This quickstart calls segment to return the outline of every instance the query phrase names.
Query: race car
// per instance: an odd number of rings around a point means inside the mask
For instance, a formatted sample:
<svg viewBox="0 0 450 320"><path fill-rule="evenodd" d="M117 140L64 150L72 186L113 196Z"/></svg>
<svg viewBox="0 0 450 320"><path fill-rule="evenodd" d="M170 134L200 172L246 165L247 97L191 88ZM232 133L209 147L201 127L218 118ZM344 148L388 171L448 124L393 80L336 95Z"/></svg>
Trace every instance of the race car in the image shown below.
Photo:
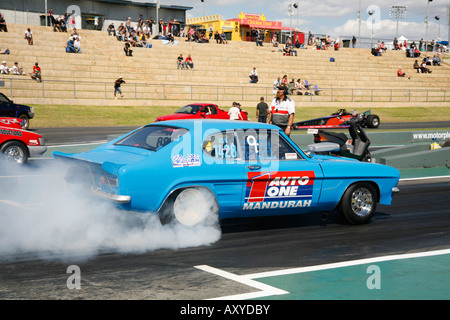
<svg viewBox="0 0 450 320"><path fill-rule="evenodd" d="M361 126L371 128L378 128L380 124L380 119L378 115L373 114L372 115L370 109L360 114L355 111L349 112L345 109L340 109L335 113L333 113L329 116L314 119L293 123L292 128L294 130L313 128L335 128L341 126L345 126L344 123L354 117L362 116Z"/></svg>
<svg viewBox="0 0 450 320"><path fill-rule="evenodd" d="M42 155L47 149L45 145L44 138L40 135L36 133L22 129L22 119L4 117L6 118L0 118L0 159L14 164L21 165L25 164L30 156Z"/></svg>
<svg viewBox="0 0 450 320"><path fill-rule="evenodd" d="M203 119L201 118L210 119L229 119L230 117L227 111L220 109L217 105L209 103L193 103L183 107L178 110L173 114L166 115L156 118L156 122L163 121L171 120L192 119ZM241 115L243 120L247 120L247 112L241 110Z"/></svg>
<svg viewBox="0 0 450 320"><path fill-rule="evenodd" d="M190 226L204 222L212 214L220 219L248 217L330 212L338 208L350 224L368 223L375 212L377 204L390 205L400 176L398 169L384 165L324 155L306 154L277 126L254 122L215 120L178 120L148 124L90 151L81 153L71 153L53 152L53 157L66 163L71 167L66 178L67 182L80 183L99 197L115 202L120 209L141 212L151 212L163 219Z"/></svg>

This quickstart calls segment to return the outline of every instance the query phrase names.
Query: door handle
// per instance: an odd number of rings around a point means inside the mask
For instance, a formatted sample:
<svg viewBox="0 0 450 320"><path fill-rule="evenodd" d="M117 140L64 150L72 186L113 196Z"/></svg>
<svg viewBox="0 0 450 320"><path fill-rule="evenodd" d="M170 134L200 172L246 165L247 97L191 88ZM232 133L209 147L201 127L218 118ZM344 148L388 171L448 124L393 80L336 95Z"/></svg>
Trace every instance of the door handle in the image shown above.
<svg viewBox="0 0 450 320"><path fill-rule="evenodd" d="M247 167L249 168L247 169L252 170L260 170L261 168L261 166L257 165L252 165Z"/></svg>

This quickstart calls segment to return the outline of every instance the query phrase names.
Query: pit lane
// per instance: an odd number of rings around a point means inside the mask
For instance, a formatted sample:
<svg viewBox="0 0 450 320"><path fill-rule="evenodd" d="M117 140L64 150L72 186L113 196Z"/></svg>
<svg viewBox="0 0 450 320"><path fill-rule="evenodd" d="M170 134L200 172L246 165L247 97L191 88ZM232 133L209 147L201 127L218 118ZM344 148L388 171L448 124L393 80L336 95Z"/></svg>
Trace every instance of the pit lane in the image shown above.
<svg viewBox="0 0 450 320"><path fill-rule="evenodd" d="M450 218L447 199L450 189L450 180L446 177L427 179L408 179L400 183L401 192L395 198L392 206L379 206L372 222L363 226L348 226L335 211L326 217L317 214L288 217L226 220L221 224L222 234L220 240L210 245L173 250L165 249L136 253L122 253L102 251L88 260L53 256L47 258L42 253L38 255L34 252L24 252L0 256L0 299L113 299L194 300L226 297L241 298L255 298L302 299L308 299L306 295L291 296L270 282L263 285L261 281L250 279L249 275L289 269L324 265L363 259L444 250L450 248ZM414 298L427 299L431 293L448 300L448 293L438 291L443 286L449 288L448 267L442 272L431 278L428 286L417 288ZM74 264L81 269L81 289L69 289L66 284L71 274L66 269ZM383 288L389 287L389 271L381 266ZM343 279L340 294L341 299L353 299L343 284L349 279ZM368 276L364 269L356 282L365 288ZM376 291L378 299L391 299L391 292ZM324 291L317 299L334 299ZM413 276L403 281L414 284L418 282ZM0 212L12 204L3 202L0 206ZM299 280L298 289L305 289L304 280ZM396 297L408 299L407 293L400 293ZM20 202L13 199L15 204L26 205L26 200ZM40 167L39 159L30 165ZM17 179L24 179L23 175L17 175Z"/></svg>

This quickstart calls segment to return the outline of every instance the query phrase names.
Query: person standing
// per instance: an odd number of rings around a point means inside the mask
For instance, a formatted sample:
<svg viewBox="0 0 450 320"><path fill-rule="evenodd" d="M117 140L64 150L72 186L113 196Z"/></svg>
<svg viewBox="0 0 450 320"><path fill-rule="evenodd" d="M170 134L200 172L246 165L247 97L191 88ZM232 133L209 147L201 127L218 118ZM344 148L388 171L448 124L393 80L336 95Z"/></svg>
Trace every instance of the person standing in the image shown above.
<svg viewBox="0 0 450 320"><path fill-rule="evenodd" d="M239 104L235 102L233 102L232 106L229 111L228 113L230 117L230 120L243 120L241 113L241 111L238 106Z"/></svg>
<svg viewBox="0 0 450 320"><path fill-rule="evenodd" d="M267 104L264 100L264 97L262 97L261 96L260 101L257 105L256 112L256 116L258 120L258 122L264 123L268 122L267 121L268 110L269 108Z"/></svg>
<svg viewBox="0 0 450 320"><path fill-rule="evenodd" d="M268 123L273 124L279 127L284 131L287 136L289 136L291 131L291 127L293 123L295 112L295 102L288 97L289 91L288 87L284 85L280 85L277 89L278 89L276 95L271 104L270 110L268 116Z"/></svg>
<svg viewBox="0 0 450 320"><path fill-rule="evenodd" d="M121 75L115 82L114 85L114 99L117 99L116 94L119 92L122 98L123 96L121 89L121 85L122 83L126 83L123 79Z"/></svg>

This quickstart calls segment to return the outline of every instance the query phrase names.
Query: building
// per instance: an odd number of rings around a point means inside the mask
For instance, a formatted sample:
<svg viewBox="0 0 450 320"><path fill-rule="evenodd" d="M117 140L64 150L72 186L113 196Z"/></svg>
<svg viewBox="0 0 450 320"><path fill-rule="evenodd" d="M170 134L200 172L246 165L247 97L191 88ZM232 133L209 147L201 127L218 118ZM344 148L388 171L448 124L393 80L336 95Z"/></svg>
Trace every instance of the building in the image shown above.
<svg viewBox="0 0 450 320"><path fill-rule="evenodd" d="M211 31L220 33L224 32L228 40L241 41L253 41L252 30L257 30L264 31L264 42L270 42L275 32L278 36L278 39L283 39L280 37L284 34L292 32L295 40L298 38L300 43L304 43L305 37L304 33L296 31L294 29L287 27L283 27L281 22L275 21L268 21L264 15L265 14L250 14L241 12L237 18L223 20L220 14L202 17L187 19L186 24L187 28L206 29L207 32Z"/></svg>
<svg viewBox="0 0 450 320"><path fill-rule="evenodd" d="M45 13L52 9L54 16L58 17L63 15L67 12L72 13L77 28L86 29L94 29L94 18L98 17L100 30L105 30L111 22L116 26L126 21L128 17L131 17L131 22L135 25L140 14L142 14L144 19L152 18L156 21L162 18L164 22L168 22L172 19L176 19L184 27L186 20L186 11L192 9L192 7L169 5L158 5L154 2L150 3L121 0L84 0L80 1L66 0L32 0L22 1L0 0L0 11L4 16L7 23L14 23L32 25L45 25Z"/></svg>

